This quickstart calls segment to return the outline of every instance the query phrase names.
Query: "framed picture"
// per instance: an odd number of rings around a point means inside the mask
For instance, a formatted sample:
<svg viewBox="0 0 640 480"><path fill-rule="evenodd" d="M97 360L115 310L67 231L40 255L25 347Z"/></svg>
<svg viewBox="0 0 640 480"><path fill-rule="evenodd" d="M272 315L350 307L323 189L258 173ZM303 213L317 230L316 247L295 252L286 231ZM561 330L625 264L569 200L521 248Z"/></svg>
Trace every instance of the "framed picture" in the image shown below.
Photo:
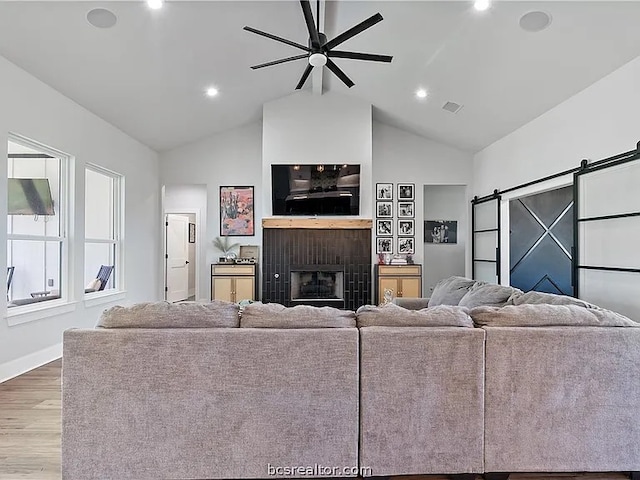
<svg viewBox="0 0 640 480"><path fill-rule="evenodd" d="M426 220L424 223L424 243L450 244L457 244L457 221L433 220Z"/></svg>
<svg viewBox="0 0 640 480"><path fill-rule="evenodd" d="M382 218L393 218L393 202L387 201L383 201L381 202L377 202L376 207L377 217Z"/></svg>
<svg viewBox="0 0 640 480"><path fill-rule="evenodd" d="M188 226L188 242L191 243L195 243L196 241L196 227L195 223L189 223Z"/></svg>
<svg viewBox="0 0 640 480"><path fill-rule="evenodd" d="M398 202L398 215L397 213L398 218L414 218L415 214L414 209L414 202Z"/></svg>
<svg viewBox="0 0 640 480"><path fill-rule="evenodd" d="M389 200L393 200L393 183L376 183L376 200L380 201Z"/></svg>
<svg viewBox="0 0 640 480"><path fill-rule="evenodd" d="M255 235L254 215L254 186L220 186L220 236L251 236Z"/></svg>
<svg viewBox="0 0 640 480"><path fill-rule="evenodd" d="M399 237L397 241L398 241L398 254L415 254L414 237Z"/></svg>
<svg viewBox="0 0 640 480"><path fill-rule="evenodd" d="M398 222L398 236L415 236L415 227L413 219L408 220L404 220L400 219Z"/></svg>
<svg viewBox="0 0 640 480"><path fill-rule="evenodd" d="M393 253L393 249L392 245L393 239L392 237L377 237L376 240L377 247L375 252L379 254L382 253L389 253L389 254Z"/></svg>
<svg viewBox="0 0 640 480"><path fill-rule="evenodd" d="M414 192L415 188L415 184L411 183L402 183L398 185L398 201L408 200L412 200L411 201L415 200Z"/></svg>
<svg viewBox="0 0 640 480"><path fill-rule="evenodd" d="M376 231L378 236L393 236L393 220L389 219L376 219Z"/></svg>

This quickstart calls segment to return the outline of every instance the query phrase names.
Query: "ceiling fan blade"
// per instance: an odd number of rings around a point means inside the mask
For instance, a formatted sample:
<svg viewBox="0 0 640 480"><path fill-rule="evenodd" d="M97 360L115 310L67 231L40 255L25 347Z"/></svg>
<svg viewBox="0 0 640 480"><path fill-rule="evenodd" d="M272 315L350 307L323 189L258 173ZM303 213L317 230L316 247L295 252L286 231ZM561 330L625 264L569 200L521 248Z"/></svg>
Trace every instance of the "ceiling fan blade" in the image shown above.
<svg viewBox="0 0 640 480"><path fill-rule="evenodd" d="M320 48L320 40L318 30L315 24L309 0L300 0L300 2L307 27L312 44L316 48Z"/></svg>
<svg viewBox="0 0 640 480"><path fill-rule="evenodd" d="M300 44L262 31L255 29L251 27L245 26L243 29L252 33L254 33L279 42L284 43L289 45L306 51L311 53L311 49L305 46Z"/></svg>
<svg viewBox="0 0 640 480"><path fill-rule="evenodd" d="M328 57L344 58L351 59L362 60L391 63L393 56L364 53L357 52L339 51L332 50L327 52Z"/></svg>
<svg viewBox="0 0 640 480"><path fill-rule="evenodd" d="M331 59L327 59L326 66L350 89L354 84L347 76Z"/></svg>
<svg viewBox="0 0 640 480"><path fill-rule="evenodd" d="M383 16L379 13L376 14L365 20L359 24L347 30L333 39L329 41L322 46L325 51L337 46L342 43L365 30L371 27L377 23L383 20Z"/></svg>
<svg viewBox="0 0 640 480"><path fill-rule="evenodd" d="M308 64L299 82L296 87L296 90L301 89L309 76L313 68L313 66L309 64Z"/></svg>
<svg viewBox="0 0 640 480"><path fill-rule="evenodd" d="M281 59L261 64L249 67L252 69L257 69L270 66L301 59L306 58L308 58L308 54L303 54L295 56L294 56Z"/></svg>

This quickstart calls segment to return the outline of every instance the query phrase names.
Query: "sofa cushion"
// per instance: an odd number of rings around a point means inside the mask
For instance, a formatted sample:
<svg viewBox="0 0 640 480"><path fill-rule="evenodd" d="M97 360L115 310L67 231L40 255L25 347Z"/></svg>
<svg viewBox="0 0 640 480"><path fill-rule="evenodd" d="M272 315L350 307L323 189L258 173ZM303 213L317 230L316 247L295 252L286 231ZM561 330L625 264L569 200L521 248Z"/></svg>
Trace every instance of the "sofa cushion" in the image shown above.
<svg viewBox="0 0 640 480"><path fill-rule="evenodd" d="M104 311L98 322L97 327L106 328L200 328L223 327L239 327L238 305L229 302L219 301L213 301L209 303L199 303L193 302L173 303L165 302L143 303L136 304L130 307L115 306Z"/></svg>
<svg viewBox="0 0 640 480"><path fill-rule="evenodd" d="M387 304L383 306L379 306L366 305L359 308L356 313L358 327L381 326L441 327L445 326L460 327L473 327L473 323L468 313L467 309L456 306L442 305L418 310L409 310L394 304Z"/></svg>
<svg viewBox="0 0 640 480"><path fill-rule="evenodd" d="M587 302L583 300L568 296L532 291L526 293L512 296L508 303L513 305L532 304L568 305L574 305L586 308L600 308L595 305Z"/></svg>
<svg viewBox="0 0 640 480"><path fill-rule="evenodd" d="M300 305L293 307L288 307L275 303L255 303L246 306L243 310L240 324L241 328L347 328L356 326L356 317L354 312L342 310L330 307L316 307L305 305Z"/></svg>
<svg viewBox="0 0 640 480"><path fill-rule="evenodd" d="M476 282L475 280L454 276L453 276L439 281L434 288L428 303L429 307L440 305L458 305L460 301L469 290Z"/></svg>
<svg viewBox="0 0 640 480"><path fill-rule="evenodd" d="M470 288L468 292L463 296L457 305L469 308L473 308L484 305L501 307L507 304L508 300L523 292L515 288L501 285L478 282Z"/></svg>
<svg viewBox="0 0 640 480"><path fill-rule="evenodd" d="M586 308L575 305L524 304L519 306L511 305L500 308L488 306L483 306L472 309L470 314L475 324L490 327L518 327L575 326L630 327L640 327L640 324L616 312L600 308Z"/></svg>

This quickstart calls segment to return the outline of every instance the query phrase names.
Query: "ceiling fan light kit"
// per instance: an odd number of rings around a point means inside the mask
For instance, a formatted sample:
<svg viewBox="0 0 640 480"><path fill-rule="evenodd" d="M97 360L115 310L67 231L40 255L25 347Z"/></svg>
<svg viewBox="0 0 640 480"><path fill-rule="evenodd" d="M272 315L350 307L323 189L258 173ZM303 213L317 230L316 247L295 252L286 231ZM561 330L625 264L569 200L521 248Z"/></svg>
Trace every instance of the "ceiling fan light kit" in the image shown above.
<svg viewBox="0 0 640 480"><path fill-rule="evenodd" d="M246 26L244 30L294 47L302 50L306 53L252 66L251 69L257 69L306 58L308 63L297 85L296 90L303 87L313 68L325 66L344 83L350 89L355 83L333 62L330 58L340 58L391 63L393 56L334 50L332 49L383 20L379 12L328 41L326 35L319 31L319 18L316 17L317 25L314 21L310 3L308 0L300 0L303 14L309 35L308 46L265 32Z"/></svg>

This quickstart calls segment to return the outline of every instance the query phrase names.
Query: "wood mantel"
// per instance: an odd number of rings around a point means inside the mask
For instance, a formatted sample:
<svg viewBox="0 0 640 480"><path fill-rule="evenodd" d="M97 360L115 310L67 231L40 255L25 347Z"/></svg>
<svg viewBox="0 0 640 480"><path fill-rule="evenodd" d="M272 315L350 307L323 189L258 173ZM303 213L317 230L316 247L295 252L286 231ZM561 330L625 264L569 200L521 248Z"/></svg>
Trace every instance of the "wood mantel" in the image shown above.
<svg viewBox="0 0 640 480"><path fill-rule="evenodd" d="M272 218L266 218L262 220L262 228L285 229L371 229L373 224L372 219L363 219L359 218L355 219L327 218L301 218L289 217L285 218L276 217Z"/></svg>

